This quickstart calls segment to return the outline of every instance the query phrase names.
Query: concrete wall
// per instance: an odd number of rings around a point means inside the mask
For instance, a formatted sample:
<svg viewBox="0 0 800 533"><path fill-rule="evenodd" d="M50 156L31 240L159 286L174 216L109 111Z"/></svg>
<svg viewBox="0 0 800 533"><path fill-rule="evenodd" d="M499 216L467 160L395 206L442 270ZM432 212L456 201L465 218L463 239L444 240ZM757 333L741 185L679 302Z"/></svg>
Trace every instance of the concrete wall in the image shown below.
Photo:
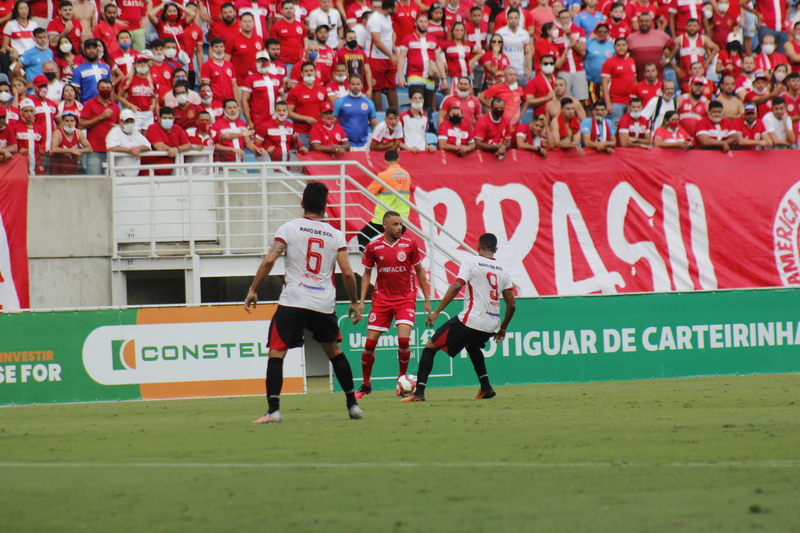
<svg viewBox="0 0 800 533"><path fill-rule="evenodd" d="M110 258L112 253L111 216L111 181L104 177L30 177L28 201L28 246L30 273L31 308L78 307L111 306L111 273Z"/></svg>

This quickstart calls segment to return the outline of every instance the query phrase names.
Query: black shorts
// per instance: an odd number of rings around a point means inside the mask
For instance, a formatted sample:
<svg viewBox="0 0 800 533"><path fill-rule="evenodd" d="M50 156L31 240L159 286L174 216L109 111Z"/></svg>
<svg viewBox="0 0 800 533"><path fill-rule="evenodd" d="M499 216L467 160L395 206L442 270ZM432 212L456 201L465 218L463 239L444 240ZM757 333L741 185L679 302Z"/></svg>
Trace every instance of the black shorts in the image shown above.
<svg viewBox="0 0 800 533"><path fill-rule="evenodd" d="M269 331L268 347L277 350L284 350L304 346L304 330L308 329L312 332L314 340L320 343L341 342L341 337L336 313L327 314L302 308L288 307L279 305L272 319Z"/></svg>
<svg viewBox="0 0 800 533"><path fill-rule="evenodd" d="M476 330L465 325L456 316L450 319L437 330L431 340L436 347L444 351L453 358L457 355L465 348L470 347L484 348L486 344L495 334Z"/></svg>

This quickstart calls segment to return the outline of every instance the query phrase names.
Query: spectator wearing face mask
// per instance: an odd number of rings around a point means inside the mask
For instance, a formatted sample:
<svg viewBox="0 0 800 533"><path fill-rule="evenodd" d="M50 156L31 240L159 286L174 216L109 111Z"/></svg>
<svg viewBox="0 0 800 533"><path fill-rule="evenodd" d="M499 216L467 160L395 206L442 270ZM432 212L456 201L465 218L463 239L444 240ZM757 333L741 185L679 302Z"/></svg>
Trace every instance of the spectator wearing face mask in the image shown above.
<svg viewBox="0 0 800 533"><path fill-rule="evenodd" d="M410 151L415 154L425 150L432 152L436 150L435 146L427 143L428 117L423 111L424 101L423 95L417 92L411 95L410 102L410 108L406 111L400 114L400 121L403 128L404 140L404 144L408 146Z"/></svg>
<svg viewBox="0 0 800 533"><path fill-rule="evenodd" d="M448 113L448 117L446 121L440 125L438 133L438 139L439 149L450 152L462 157L465 156L476 149L472 131L467 129L462 126L462 111L458 108L451 108Z"/></svg>
<svg viewBox="0 0 800 533"><path fill-rule="evenodd" d="M14 74L21 77L24 68L26 78L29 83L42 72L42 65L46 62L54 60L54 56L53 51L49 48L48 43L47 31L43 28L38 28L33 31L35 45L23 53L19 58L14 69Z"/></svg>
<svg viewBox="0 0 800 533"><path fill-rule="evenodd" d="M82 130L77 129L77 116L72 113L67 113L62 118L62 125L54 131L49 166L49 173L56 175L74 175L79 173L79 168L84 154L91 153L92 149Z"/></svg>
<svg viewBox="0 0 800 533"><path fill-rule="evenodd" d="M621 147L637 147L649 150L651 145L651 132L649 121L642 116L642 101L638 98L632 98L628 107L628 111L620 120L617 131L618 145Z"/></svg>
<svg viewBox="0 0 800 533"><path fill-rule="evenodd" d="M106 139L109 132L119 122L120 112L118 104L111 100L113 85L110 79L104 78L97 83L97 96L87 101L81 113L80 127L87 131L87 137L94 151L88 155L86 163L88 175L101 175L105 174L102 166L107 160Z"/></svg>
<svg viewBox="0 0 800 533"><path fill-rule="evenodd" d="M196 127L198 115L203 110L200 106L193 104L189 101L188 88L185 81L181 81L176 84L173 90L177 105L173 108L175 124L185 130Z"/></svg>
<svg viewBox="0 0 800 533"><path fill-rule="evenodd" d="M142 153L151 149L151 145L147 138L137 129L135 116L133 111L126 109L119 114L119 124L111 128L105 140L105 144L109 152L119 152L127 155L117 157L115 161L118 166L138 166ZM129 170L127 171L117 171L117 175L126 176L136 176L139 170Z"/></svg>
<svg viewBox="0 0 800 533"><path fill-rule="evenodd" d="M481 104L487 108L491 108L490 100L495 97L501 98L505 105L505 117L513 127L519 122L522 103L527 101L527 97L523 88L518 86L517 70L513 67L508 67L504 74L505 79L503 83L498 83L477 96Z"/></svg>
<svg viewBox="0 0 800 533"><path fill-rule="evenodd" d="M133 75L129 76L123 81L120 93L118 97L123 106L133 111L136 119L137 128L142 134L146 134L147 130L154 122L154 113L156 106L156 88L155 83L150 74L149 60L144 54L139 54L136 59Z"/></svg>
<svg viewBox="0 0 800 533"><path fill-rule="evenodd" d="M31 175L36 174L40 175L45 173L44 161L44 157L49 154L50 146L45 144L45 132L42 126L35 123L35 116L36 112L34 102L29 99L24 99L19 106L21 119L13 126L14 130L16 143L19 148L19 153L29 159L29 163L28 168Z"/></svg>
<svg viewBox="0 0 800 533"><path fill-rule="evenodd" d="M372 89L373 85L371 68L364 51L358 44L355 30L346 30L344 34L345 38L344 46L337 51L337 62L346 64L348 80L353 75L363 80L365 88L364 92L367 98L372 98Z"/></svg>
<svg viewBox="0 0 800 533"><path fill-rule="evenodd" d="M789 61L785 54L776 51L776 42L775 37L771 35L766 35L761 45L761 53L755 57L755 67L757 71L761 71L767 73L770 77L777 66L781 64L789 65Z"/></svg>
<svg viewBox="0 0 800 533"><path fill-rule="evenodd" d="M344 130L336 121L334 117L334 106L328 102L322 105L320 116L320 121L312 127L310 134L311 150L330 154L333 158L350 151L350 144Z"/></svg>
<svg viewBox="0 0 800 533"><path fill-rule="evenodd" d="M294 125L288 118L288 106L286 102L278 101L275 107L275 112L271 118L256 128L255 135L255 145L262 148L269 161L288 161L290 157L290 151L296 149L302 154L308 153L307 149L301 145L295 132Z"/></svg>
<svg viewBox="0 0 800 533"><path fill-rule="evenodd" d="M339 123L347 135L350 142L351 151L369 151L369 128L375 129L378 125L376 112L373 101L368 99L361 93L363 81L355 77L350 77L350 94L336 101L334 105L334 116L339 119Z"/></svg>
<svg viewBox="0 0 800 533"><path fill-rule="evenodd" d="M655 147L670 149L682 149L687 150L692 149L694 145L691 140L691 135L680 126L680 119L676 111L669 111L665 114L663 125L656 130L653 136L653 143Z"/></svg>
<svg viewBox="0 0 800 533"><path fill-rule="evenodd" d="M737 143L738 139L738 131L732 128L730 121L723 116L723 106L721 102L713 101L708 105L708 114L696 124L695 137L697 146L703 149L710 150L721 150L725 153L729 152Z"/></svg>
<svg viewBox="0 0 800 533"><path fill-rule="evenodd" d="M174 111L168 107L164 107L159 110L159 121L151 125L147 131L147 136L154 150L167 152L167 156L160 156L146 157L142 162L146 165L176 164L177 154L188 151L193 148L189 141L189 137L184 129L174 123ZM173 171L169 169L158 169L153 172L157 175L170 175Z"/></svg>
<svg viewBox="0 0 800 533"><path fill-rule="evenodd" d="M225 52L224 59L232 64L234 69L237 84L242 87L247 77L255 72L256 62L256 55L260 52L264 50L264 40L257 35L254 31L255 23L254 16L250 13L244 13L240 20L240 31L230 40L225 42Z"/></svg>
<svg viewBox="0 0 800 533"><path fill-rule="evenodd" d="M126 30L122 30L117 35L117 45L115 50L108 55L110 56L109 63L113 71L117 73L118 79L122 79L134 70L133 66L135 62L135 58L141 53L132 47L132 39L130 33ZM79 55L81 62L83 58ZM62 77L64 72L62 67Z"/></svg>
<svg viewBox="0 0 800 533"><path fill-rule="evenodd" d="M708 11L704 10L703 22L706 35L710 36L712 41L722 50L725 50L728 43L728 37L732 31L739 26L739 12L730 10L731 3L727 0L717 2L716 9L709 3L710 19L708 16ZM739 2L734 0L734 4L738 8Z"/></svg>
<svg viewBox="0 0 800 533"><path fill-rule="evenodd" d="M231 98L224 102L224 114L214 122L213 127L220 135L220 141L215 148L218 161L233 162L240 162L244 160L245 155L244 148L259 156L264 156L264 151L261 147L257 147L253 142L254 130L248 127L240 115L240 109L235 99Z"/></svg>
<svg viewBox="0 0 800 533"><path fill-rule="evenodd" d="M34 103L36 111L35 120L37 126L40 126L45 133L45 146L52 146L52 139L55 128L55 118L57 111L57 104L47 97L48 90L47 77L40 75L33 80L34 92L30 99Z"/></svg>
<svg viewBox="0 0 800 533"><path fill-rule="evenodd" d="M533 112L534 116L545 115L547 103L555 99L555 93L554 88L556 77L554 74L555 68L555 58L551 55L546 55L541 57L541 70L539 74L527 83L525 90L526 94L526 100L525 109L529 106L534 107Z"/></svg>
<svg viewBox="0 0 800 533"><path fill-rule="evenodd" d="M440 108L437 128L447 120L449 110L453 108L459 108L462 112L463 122L462 126L466 129L471 130L478 119L482 114L482 107L479 99L473 95L469 78L463 77L457 80L454 94L449 95L444 99ZM423 106L423 112L426 110Z"/></svg>
<svg viewBox="0 0 800 533"><path fill-rule="evenodd" d="M748 150L757 150L771 146L772 142L766 134L766 130L761 119L758 118L755 104L744 104L744 115L732 122L731 128L739 132L739 137L738 146L743 149Z"/></svg>
<svg viewBox="0 0 800 533"><path fill-rule="evenodd" d="M477 149L487 152L495 154L498 159L503 159L511 145L511 127L508 121L504 116L504 103L502 99L496 97L491 100L491 106L490 111L481 117L476 123L473 135Z"/></svg>
<svg viewBox="0 0 800 533"><path fill-rule="evenodd" d="M278 101L282 100L283 90L283 83L279 76L270 73L276 69L271 63L269 53L265 49L256 55L256 72L247 77L242 86L242 104L244 117L247 124L255 129L262 124L270 119L274 113Z"/></svg>
<svg viewBox="0 0 800 533"><path fill-rule="evenodd" d="M200 85L198 93L201 101L200 106L203 111L207 111L211 116L214 122L224 114L222 104L214 100L211 84L205 83Z"/></svg>
<svg viewBox="0 0 800 533"><path fill-rule="evenodd" d="M188 100L190 104L201 105L202 101L198 93L191 89L191 82L185 69L179 68L174 71L173 76L173 90L170 90L164 97L164 106L176 108L178 104L175 99L174 88L177 84L181 83L185 84L188 90Z"/></svg>
<svg viewBox="0 0 800 533"><path fill-rule="evenodd" d="M338 63L335 68L332 81L325 86L326 92L329 102L333 103L340 98L346 96L349 92L349 84L346 65L343 63Z"/></svg>
<svg viewBox="0 0 800 533"><path fill-rule="evenodd" d="M213 38L210 47L210 60L205 62L201 70L201 83L211 84L213 97L214 101L221 104L226 100L232 98L238 102L239 89L234 72L234 67L230 62L225 60L225 42L219 38Z"/></svg>
<svg viewBox="0 0 800 533"><path fill-rule="evenodd" d="M197 118L196 126L187 130L190 144L197 150L213 153L218 142L220 142L220 135L219 131L212 128L214 119L210 113L206 111L200 111ZM187 163L206 163L210 160L207 155L193 155L184 157ZM210 172L208 167L193 167L192 171L194 175L206 175Z"/></svg>
<svg viewBox="0 0 800 533"><path fill-rule="evenodd" d="M662 84L662 95L652 99L645 105L642 114L643 118L648 119L652 131L658 129L663 123L665 115L668 111L677 111L677 101L675 97L675 83L670 80L665 80Z"/></svg>

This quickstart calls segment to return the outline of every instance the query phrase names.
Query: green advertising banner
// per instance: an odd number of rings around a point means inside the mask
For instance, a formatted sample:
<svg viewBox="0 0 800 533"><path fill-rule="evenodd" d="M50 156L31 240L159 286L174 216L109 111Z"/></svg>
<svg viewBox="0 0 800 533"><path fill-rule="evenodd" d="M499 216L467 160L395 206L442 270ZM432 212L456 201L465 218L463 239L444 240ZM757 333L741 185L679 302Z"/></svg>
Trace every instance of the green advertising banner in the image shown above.
<svg viewBox="0 0 800 533"><path fill-rule="evenodd" d="M800 291L792 288L727 291L532 298L518 300L516 313L505 340L498 344L490 342L484 351L491 381L494 385L563 382L581 382L744 374L787 373L800 371ZM434 387L477 386L477 379L465 351L451 359L443 352L438 352L429 385ZM377 349L372 381L374 390L394 389L398 370L396 329L382 336ZM344 317L341 323L344 349L360 380L357 369L366 336L366 325L363 321L355 327ZM412 340L412 358L408 372L415 374L422 349L435 330L425 328L420 302ZM461 311L462 301L455 301L439 317L436 327ZM338 309L340 315L346 315L346 305Z"/></svg>

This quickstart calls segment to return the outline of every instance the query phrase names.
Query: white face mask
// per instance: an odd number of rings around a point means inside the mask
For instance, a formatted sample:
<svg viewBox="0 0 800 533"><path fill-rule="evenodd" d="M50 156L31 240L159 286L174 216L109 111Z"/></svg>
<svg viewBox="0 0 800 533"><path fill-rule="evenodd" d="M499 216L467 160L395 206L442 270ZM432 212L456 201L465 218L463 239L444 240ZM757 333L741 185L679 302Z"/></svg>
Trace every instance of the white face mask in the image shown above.
<svg viewBox="0 0 800 533"><path fill-rule="evenodd" d="M164 54L166 58L170 58L171 59L176 57L177 53L177 49L165 49L165 50Z"/></svg>
<svg viewBox="0 0 800 533"><path fill-rule="evenodd" d="M712 18L714 13L713 8L713 7L709 5L705 5L703 9L703 14L706 19L710 19Z"/></svg>
<svg viewBox="0 0 800 533"><path fill-rule="evenodd" d="M344 83L347 79L347 75L338 75L337 74L336 79L339 83Z"/></svg>
<svg viewBox="0 0 800 533"><path fill-rule="evenodd" d="M141 75L146 75L149 71L149 67L147 66L136 66L136 72Z"/></svg>
<svg viewBox="0 0 800 533"><path fill-rule="evenodd" d="M303 82L307 85L313 85L316 79L316 77L314 76L304 76L303 78Z"/></svg>
<svg viewBox="0 0 800 533"><path fill-rule="evenodd" d="M71 43L65 42L59 45L59 50L63 53L67 53L71 52L73 48Z"/></svg>
<svg viewBox="0 0 800 533"><path fill-rule="evenodd" d="M160 54L158 55L154 55L153 58L156 62L163 62L165 58L165 56L164 54Z"/></svg>
<svg viewBox="0 0 800 533"><path fill-rule="evenodd" d="M122 129L124 133L129 134L129 135L133 133L135 128L135 123L125 123L122 125Z"/></svg>
<svg viewBox="0 0 800 533"><path fill-rule="evenodd" d="M174 119L160 119L160 123L163 128L168 130L172 127L174 123Z"/></svg>
<svg viewBox="0 0 800 533"><path fill-rule="evenodd" d="M773 75L774 79L778 82L782 82L785 79L786 75L785 73L781 72L774 72Z"/></svg>
<svg viewBox="0 0 800 533"><path fill-rule="evenodd" d="M711 123L715 124L719 124L721 121L723 117L713 117L709 115L708 118Z"/></svg>
<svg viewBox="0 0 800 533"><path fill-rule="evenodd" d="M722 2L718 3L718 9L721 14L726 14L729 8L729 4L727 3L720 3Z"/></svg>
<svg viewBox="0 0 800 533"><path fill-rule="evenodd" d="M518 83L516 82L508 86L511 91L516 91L518 87Z"/></svg>
<svg viewBox="0 0 800 533"><path fill-rule="evenodd" d="M459 97L463 99L465 99L469 97L470 95L471 94L469 90L465 91L459 90L457 88L456 92Z"/></svg>
<svg viewBox="0 0 800 533"><path fill-rule="evenodd" d="M75 131L75 127L74 126L72 127L64 126L63 128L64 132L70 135Z"/></svg>
<svg viewBox="0 0 800 533"><path fill-rule="evenodd" d="M2 91L1 93L0 91L0 101L4 102L8 102L12 100L13 98L12 94L11 93L6 91Z"/></svg>
<svg viewBox="0 0 800 533"><path fill-rule="evenodd" d="M237 120L239 118L239 114L238 112L234 115L230 115L226 112L225 111L224 115L226 118L228 120L232 122Z"/></svg>
<svg viewBox="0 0 800 533"><path fill-rule="evenodd" d="M412 108L416 110L422 110L424 105L424 103L422 102L413 102L410 104L411 108Z"/></svg>
<svg viewBox="0 0 800 533"><path fill-rule="evenodd" d="M642 113L641 111L638 111L634 112L630 112L630 116L634 119L637 120L641 117Z"/></svg>
<svg viewBox="0 0 800 533"><path fill-rule="evenodd" d="M798 34L794 34L794 40L800 42L800 33L796 33Z"/></svg>
<svg viewBox="0 0 800 533"><path fill-rule="evenodd" d="M257 63L257 69L258 73L263 75L268 73L269 71L269 66L262 66L262 64L261 63Z"/></svg>
<svg viewBox="0 0 800 533"><path fill-rule="evenodd" d="M36 42L35 47L38 49L43 51L47 49L47 45L41 46L37 43Z"/></svg>
<svg viewBox="0 0 800 533"><path fill-rule="evenodd" d="M556 28L552 28L549 33L552 38L558 38L559 34L559 30Z"/></svg>
<svg viewBox="0 0 800 533"><path fill-rule="evenodd" d="M206 105L208 105L212 103L213 99L213 95L210 95L206 97L201 97L201 101Z"/></svg>
<svg viewBox="0 0 800 533"><path fill-rule="evenodd" d="M278 120L283 121L285 121L288 117L288 113L276 113L275 116Z"/></svg>
<svg viewBox="0 0 800 533"><path fill-rule="evenodd" d="M175 98L178 103L178 104L182 105L187 103L189 98L187 94L179 94L181 95L176 95Z"/></svg>
<svg viewBox="0 0 800 533"><path fill-rule="evenodd" d="M216 59L218 60L222 60L224 57L224 52L220 53L212 52L212 56Z"/></svg>
<svg viewBox="0 0 800 533"><path fill-rule="evenodd" d="M351 96L355 97L359 97L361 95L361 91L359 88L358 90L354 89L351 88L350 92Z"/></svg>
<svg viewBox="0 0 800 533"><path fill-rule="evenodd" d="M762 50L766 55L770 55L774 53L775 49L775 45L770 43L768 44L763 44L762 46Z"/></svg>
<svg viewBox="0 0 800 533"><path fill-rule="evenodd" d="M554 65L548 65L550 64L546 65L543 65L541 68L542 73L546 75L551 75L554 71Z"/></svg>

